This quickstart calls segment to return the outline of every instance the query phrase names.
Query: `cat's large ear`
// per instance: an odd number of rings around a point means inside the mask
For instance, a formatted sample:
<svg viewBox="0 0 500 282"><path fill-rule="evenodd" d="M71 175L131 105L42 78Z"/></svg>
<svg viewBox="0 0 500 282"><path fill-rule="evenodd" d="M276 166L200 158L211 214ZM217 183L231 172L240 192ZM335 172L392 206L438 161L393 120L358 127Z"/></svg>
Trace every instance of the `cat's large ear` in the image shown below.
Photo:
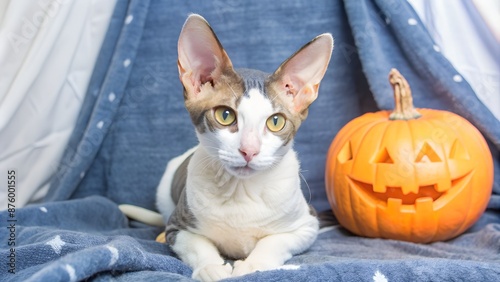
<svg viewBox="0 0 500 282"><path fill-rule="evenodd" d="M302 114L317 97L320 83L325 73L330 60L333 48L333 38L331 34L327 33L318 36L304 46L289 58L271 75L270 80L271 85L278 95L286 95L285 100L289 102L291 109L297 113Z"/></svg>
<svg viewBox="0 0 500 282"><path fill-rule="evenodd" d="M195 96L199 93L202 86L206 83L215 84L225 70L229 68L232 69L232 64L228 56L207 21L202 16L195 14L191 14L187 19L180 34L178 44L178 66L180 78L186 90L187 98Z"/></svg>

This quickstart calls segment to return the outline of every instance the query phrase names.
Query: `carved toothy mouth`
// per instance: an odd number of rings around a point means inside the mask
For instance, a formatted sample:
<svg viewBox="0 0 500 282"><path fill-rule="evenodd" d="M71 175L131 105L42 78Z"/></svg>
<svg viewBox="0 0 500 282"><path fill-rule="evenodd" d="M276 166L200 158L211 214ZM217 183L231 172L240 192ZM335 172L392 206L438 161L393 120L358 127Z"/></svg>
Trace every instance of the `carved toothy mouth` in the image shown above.
<svg viewBox="0 0 500 282"><path fill-rule="evenodd" d="M417 194L412 192L405 194L401 188L402 187L387 187L385 192L375 192L372 184L367 183L360 181L348 176L347 179L351 187L353 187L359 192L369 196L373 199L375 199L383 203L398 202L403 205L414 205L419 201L429 201L428 198L434 203L445 196L453 197L461 191L470 181L472 170L464 175L451 181L451 188L444 191L436 184L433 185L419 186Z"/></svg>

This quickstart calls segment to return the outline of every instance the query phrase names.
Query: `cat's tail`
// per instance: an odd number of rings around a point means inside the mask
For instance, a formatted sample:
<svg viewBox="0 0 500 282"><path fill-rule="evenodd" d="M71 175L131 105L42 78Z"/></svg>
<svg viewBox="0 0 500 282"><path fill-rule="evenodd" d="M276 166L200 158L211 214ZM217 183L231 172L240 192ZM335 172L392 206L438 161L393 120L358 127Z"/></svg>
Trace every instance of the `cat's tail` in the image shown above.
<svg viewBox="0 0 500 282"><path fill-rule="evenodd" d="M172 198L172 188L175 175L178 169L196 150L199 146L195 146L183 154L169 161L156 192L156 207L159 213L137 206L126 204L119 205L119 209L129 218L149 225L158 226L165 226L168 219L174 210L176 204ZM173 186L185 187L185 179L181 186L175 185Z"/></svg>
<svg viewBox="0 0 500 282"><path fill-rule="evenodd" d="M118 206L121 211L129 218L149 225L156 226L165 226L162 215L153 211L138 206L123 204Z"/></svg>

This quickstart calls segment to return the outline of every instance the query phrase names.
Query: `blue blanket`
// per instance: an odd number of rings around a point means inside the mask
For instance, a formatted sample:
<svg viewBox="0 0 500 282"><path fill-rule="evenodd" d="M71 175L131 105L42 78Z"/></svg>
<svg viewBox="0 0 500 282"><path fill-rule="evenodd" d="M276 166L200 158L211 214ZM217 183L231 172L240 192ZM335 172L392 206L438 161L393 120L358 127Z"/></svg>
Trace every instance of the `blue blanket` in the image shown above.
<svg viewBox="0 0 500 282"><path fill-rule="evenodd" d="M18 210L16 214L18 232L16 238L19 245L16 249L16 274L2 274L2 281L75 281L90 278L100 281L108 281L110 277L120 281L152 281L189 280L192 270L173 255L172 251L164 244L156 243L154 239L161 229L130 222L120 211L115 203L101 196L93 196L88 198L35 205ZM476 226L475 230L448 242L423 245L397 241L356 237L337 225L332 225L322 228L315 244L305 253L294 257L280 270L258 273L235 279L239 281L423 281L496 281L500 274L500 257L498 253L500 245L500 224L496 215L488 213L485 217L493 217ZM9 256L9 250L2 249L0 255L3 259Z"/></svg>
<svg viewBox="0 0 500 282"><path fill-rule="evenodd" d="M309 116L299 131L295 143L308 186L304 185L304 195L321 214L324 227L314 245L306 252L294 257L280 270L256 273L233 279L242 281L500 281L500 124L477 98L465 79L458 82L453 79L458 73L442 54L436 52L432 40L409 4L403 1L362 0L358 1L322 0L311 3L305 0L272 3L262 0L241 3L219 0L210 2L118 0L77 124L45 201L38 204L15 210L14 214L7 211L0 213L0 222L16 229L2 227L0 234L3 281L75 281L83 279L137 281L191 280L191 269L176 257L167 246L153 241L162 229L130 221L117 208L117 204L133 204L154 210L155 191L168 160L196 144L196 137L183 103L182 90L177 73L177 38L186 16L191 12L200 13L210 22L236 67L249 67L271 72L294 51L320 33L331 32L335 38L335 48L330 67L321 85L318 100L312 105ZM489 143L494 158L495 174L493 193L486 212L472 228L455 239L425 245L391 240L356 237L340 226L331 214L324 190L324 173L325 155L334 136L349 120L365 112L393 108L392 92L386 76L392 67L398 68L412 85L416 106L449 110L464 116L479 128ZM14 240L15 246L7 245Z"/></svg>

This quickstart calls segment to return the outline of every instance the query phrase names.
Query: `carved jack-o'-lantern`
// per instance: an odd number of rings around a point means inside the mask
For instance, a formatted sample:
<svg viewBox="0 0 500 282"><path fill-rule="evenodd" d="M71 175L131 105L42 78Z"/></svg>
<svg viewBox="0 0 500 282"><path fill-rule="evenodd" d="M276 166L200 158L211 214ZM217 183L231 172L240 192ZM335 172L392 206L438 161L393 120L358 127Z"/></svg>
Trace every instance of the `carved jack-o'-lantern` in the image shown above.
<svg viewBox="0 0 500 282"><path fill-rule="evenodd" d="M484 139L477 129L464 119L450 112L426 109L414 110L410 90L406 81L397 70L392 69L388 80L393 86L396 103L395 112L383 111L366 114L351 121L337 134L328 152L325 177L328 198L334 213L341 224L355 234L370 237L377 237L418 242L430 242L452 238L462 233L476 221L484 211L491 194L493 179L493 166L491 154Z"/></svg>

